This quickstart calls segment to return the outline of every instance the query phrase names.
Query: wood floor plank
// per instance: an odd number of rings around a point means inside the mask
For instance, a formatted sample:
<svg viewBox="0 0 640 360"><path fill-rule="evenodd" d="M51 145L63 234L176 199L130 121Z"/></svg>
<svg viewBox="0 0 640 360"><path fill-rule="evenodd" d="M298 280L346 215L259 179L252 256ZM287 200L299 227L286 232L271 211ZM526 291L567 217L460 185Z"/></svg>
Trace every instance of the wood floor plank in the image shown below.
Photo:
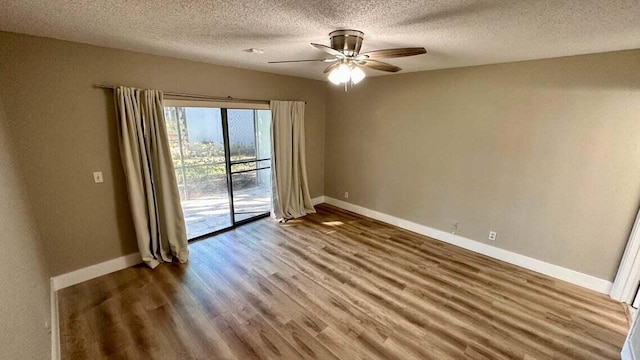
<svg viewBox="0 0 640 360"><path fill-rule="evenodd" d="M629 325L625 307L601 294L328 205L317 205L317 213L281 224L265 219L190 245L191 257L188 264L164 264L154 270L136 266L62 290L58 293L62 359L403 359L617 359Z"/></svg>

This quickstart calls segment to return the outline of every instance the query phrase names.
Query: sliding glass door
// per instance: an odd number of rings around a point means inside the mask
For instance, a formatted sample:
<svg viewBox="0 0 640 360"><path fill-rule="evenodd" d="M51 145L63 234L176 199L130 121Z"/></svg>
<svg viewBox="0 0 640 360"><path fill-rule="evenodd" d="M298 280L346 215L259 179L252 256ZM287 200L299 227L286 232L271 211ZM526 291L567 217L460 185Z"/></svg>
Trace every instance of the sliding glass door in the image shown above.
<svg viewBox="0 0 640 360"><path fill-rule="evenodd" d="M170 101L165 108L166 125L187 229L187 235L190 240L209 235L264 216L268 216L271 206L271 176L270 111L259 109L230 109L219 107L195 106L191 103L180 106L180 102Z"/></svg>
<svg viewBox="0 0 640 360"><path fill-rule="evenodd" d="M237 223L269 212L271 205L271 172L270 111L264 110L230 109L227 112L228 116L233 205L234 217Z"/></svg>

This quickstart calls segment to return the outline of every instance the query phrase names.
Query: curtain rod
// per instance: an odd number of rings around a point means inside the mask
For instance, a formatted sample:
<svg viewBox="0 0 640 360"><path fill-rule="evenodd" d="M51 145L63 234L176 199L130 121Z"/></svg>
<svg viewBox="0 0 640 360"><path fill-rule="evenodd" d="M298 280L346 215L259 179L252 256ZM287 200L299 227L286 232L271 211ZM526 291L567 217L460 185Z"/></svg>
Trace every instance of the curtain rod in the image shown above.
<svg viewBox="0 0 640 360"><path fill-rule="evenodd" d="M269 100L246 99L240 98L234 98L230 96L224 97L184 93L168 92L163 92L163 94L170 97L188 98L193 99L206 100L210 100L223 101L244 103L263 104L270 104ZM93 87L104 89L114 90L117 86L109 85L96 85Z"/></svg>

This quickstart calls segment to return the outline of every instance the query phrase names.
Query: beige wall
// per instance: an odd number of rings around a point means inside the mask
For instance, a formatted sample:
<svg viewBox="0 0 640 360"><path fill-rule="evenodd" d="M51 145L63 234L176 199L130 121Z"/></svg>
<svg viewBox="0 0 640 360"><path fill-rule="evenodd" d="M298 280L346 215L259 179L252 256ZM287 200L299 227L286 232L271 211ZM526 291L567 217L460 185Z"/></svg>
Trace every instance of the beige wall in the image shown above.
<svg viewBox="0 0 640 360"><path fill-rule="evenodd" d="M311 195L318 196L324 194L324 129L326 89L323 82L244 70L157 56L0 32L0 96L4 99L10 134L15 141L19 160L24 171L26 187L33 202L35 215L47 246L47 257L54 275L66 272L135 252L136 248L117 145L112 96L109 91L92 88L94 84L116 84L161 89L169 91L263 99L307 100L306 116L307 154ZM92 171L104 171L105 184L93 184Z"/></svg>
<svg viewBox="0 0 640 360"><path fill-rule="evenodd" d="M10 145L10 141L5 129L6 121L4 110L0 102L0 245L2 249L2 259L0 263L0 325L0 341L1 357L7 359L45 359L50 357L50 336L45 326L45 321L50 321L49 308L49 275L45 262L42 244L15 158L15 154Z"/></svg>
<svg viewBox="0 0 640 360"><path fill-rule="evenodd" d="M342 200L345 190L350 193L349 202L445 231L451 231L452 221L459 221L459 235L608 280L613 280L640 200L640 50L546 60L368 78L347 94L339 88L330 90L327 101L325 194ZM494 243L487 240L488 230L496 230L499 236Z"/></svg>

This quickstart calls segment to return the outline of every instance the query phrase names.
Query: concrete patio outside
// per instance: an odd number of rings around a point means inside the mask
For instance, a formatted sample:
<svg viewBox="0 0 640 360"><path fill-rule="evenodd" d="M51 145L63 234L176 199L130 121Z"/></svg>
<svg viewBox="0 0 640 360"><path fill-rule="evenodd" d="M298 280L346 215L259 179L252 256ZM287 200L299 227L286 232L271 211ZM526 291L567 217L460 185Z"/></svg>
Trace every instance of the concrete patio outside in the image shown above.
<svg viewBox="0 0 640 360"><path fill-rule="evenodd" d="M229 198L227 193L223 193L189 200L182 201L182 205L186 223L188 240L204 235L223 229L232 225L230 213ZM271 189L263 186L255 186L237 190L234 190L234 200L235 220L240 221L258 215L269 212L271 208Z"/></svg>

